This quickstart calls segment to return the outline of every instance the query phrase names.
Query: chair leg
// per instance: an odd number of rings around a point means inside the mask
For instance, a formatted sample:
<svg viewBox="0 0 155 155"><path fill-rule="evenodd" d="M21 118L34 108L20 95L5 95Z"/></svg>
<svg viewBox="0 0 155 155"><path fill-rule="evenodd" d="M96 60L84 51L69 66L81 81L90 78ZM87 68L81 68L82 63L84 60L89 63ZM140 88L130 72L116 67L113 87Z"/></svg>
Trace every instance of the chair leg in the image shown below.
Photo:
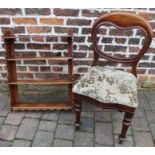
<svg viewBox="0 0 155 155"><path fill-rule="evenodd" d="M132 118L133 118L134 113L135 112L131 113L126 112L124 118L122 126L122 130L120 135L119 136L119 144L122 144L126 137L126 134L131 123Z"/></svg>
<svg viewBox="0 0 155 155"><path fill-rule="evenodd" d="M80 123L81 111L81 101L80 101L76 99L74 99L74 103L75 115L75 120L76 118L75 122L75 126L76 130L79 130L81 122Z"/></svg>

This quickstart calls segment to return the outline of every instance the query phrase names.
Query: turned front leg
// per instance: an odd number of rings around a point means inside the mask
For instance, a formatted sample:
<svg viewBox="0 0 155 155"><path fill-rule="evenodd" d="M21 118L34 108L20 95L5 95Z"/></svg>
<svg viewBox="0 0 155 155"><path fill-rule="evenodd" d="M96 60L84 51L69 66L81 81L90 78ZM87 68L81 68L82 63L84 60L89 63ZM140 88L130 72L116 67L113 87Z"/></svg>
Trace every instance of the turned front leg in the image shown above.
<svg viewBox="0 0 155 155"><path fill-rule="evenodd" d="M81 115L81 101L80 101L76 99L74 99L74 103L75 115L75 120L76 118L75 122L75 126L78 131L79 128L81 123L80 119Z"/></svg>
<svg viewBox="0 0 155 155"><path fill-rule="evenodd" d="M122 126L122 130L120 135L119 136L119 144L122 144L126 137L126 134L131 123L131 121L133 117L134 113L127 113L126 111L124 118Z"/></svg>

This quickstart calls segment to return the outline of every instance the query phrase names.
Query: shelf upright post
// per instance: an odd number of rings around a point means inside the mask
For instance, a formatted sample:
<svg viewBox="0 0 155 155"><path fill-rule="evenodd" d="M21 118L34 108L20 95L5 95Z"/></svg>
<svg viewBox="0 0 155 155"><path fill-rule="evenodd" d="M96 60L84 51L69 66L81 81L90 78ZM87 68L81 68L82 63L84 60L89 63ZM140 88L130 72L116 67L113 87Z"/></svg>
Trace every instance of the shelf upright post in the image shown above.
<svg viewBox="0 0 155 155"><path fill-rule="evenodd" d="M7 61L7 59L14 58L15 58L15 49L14 45L15 37L11 31L5 31L4 34L5 49L6 53L6 63L8 75L7 75L9 87L10 92L11 104L11 109L12 111L12 107L16 104L19 97L18 88L18 86L16 85L10 85L9 83L13 81L16 81L17 79L16 64L16 62L14 61Z"/></svg>
<svg viewBox="0 0 155 155"><path fill-rule="evenodd" d="M72 41L73 37L73 30L71 29L68 33L68 56L72 58L70 59L68 59L68 80L72 82L74 80L72 79L73 73L73 66L72 62L73 56L73 39ZM68 85L68 96L71 103L73 104L73 100L72 89L72 83Z"/></svg>

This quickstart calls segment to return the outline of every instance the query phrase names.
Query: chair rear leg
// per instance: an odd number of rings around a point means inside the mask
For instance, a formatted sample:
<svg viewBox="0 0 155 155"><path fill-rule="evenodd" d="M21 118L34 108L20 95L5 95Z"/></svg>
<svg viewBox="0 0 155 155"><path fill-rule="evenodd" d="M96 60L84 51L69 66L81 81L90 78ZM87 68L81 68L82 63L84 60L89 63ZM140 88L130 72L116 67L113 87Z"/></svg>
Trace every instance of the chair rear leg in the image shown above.
<svg viewBox="0 0 155 155"><path fill-rule="evenodd" d="M133 119L134 112L132 113L126 112L124 118L122 126L122 130L120 135L119 136L119 144L122 144L126 137L126 134L131 123L132 117Z"/></svg>
<svg viewBox="0 0 155 155"><path fill-rule="evenodd" d="M75 117L76 120L75 121L75 126L76 130L79 130L81 122L80 120L81 114L81 101L77 99L74 99L74 103Z"/></svg>

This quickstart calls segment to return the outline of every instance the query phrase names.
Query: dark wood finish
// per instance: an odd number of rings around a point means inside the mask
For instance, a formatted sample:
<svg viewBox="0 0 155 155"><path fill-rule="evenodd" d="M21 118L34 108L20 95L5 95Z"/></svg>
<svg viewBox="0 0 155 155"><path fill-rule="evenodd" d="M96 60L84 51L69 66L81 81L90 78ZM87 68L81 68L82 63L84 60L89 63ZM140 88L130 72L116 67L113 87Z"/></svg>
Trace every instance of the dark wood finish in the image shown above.
<svg viewBox="0 0 155 155"><path fill-rule="evenodd" d="M81 120L80 122L81 108L81 100L79 100L76 98L74 98L74 107L76 115L74 116L76 117L75 126L77 130L80 128Z"/></svg>
<svg viewBox="0 0 155 155"><path fill-rule="evenodd" d="M4 39L6 51L6 59L13 58L15 58L15 54L14 43L15 39L13 34L9 31L6 31L4 35ZM9 74L8 75L8 82L9 82L13 81L17 79L16 66L16 62L8 62L7 60L6 64L7 66L7 70ZM14 105L17 101L19 98L18 88L17 85L11 86L10 84L9 86L11 101L11 107L14 106ZM5 39L6 38L8 39Z"/></svg>
<svg viewBox="0 0 155 155"><path fill-rule="evenodd" d="M127 63L131 65L132 69L132 73L136 76L137 76L137 66L139 61L143 56L144 54L148 49L152 40L153 33L150 25L144 18L133 13L119 12L114 12L112 13L108 13L98 18L95 22L92 28L91 37L94 53L94 59L92 65L92 66L96 66L99 59L99 57L106 59L109 61L120 63ZM135 28L141 29L144 33L145 40L144 41L143 46L139 53L134 57L130 58L119 58L108 55L99 49L97 45L97 34L100 26L104 25L105 24L109 24L115 27L120 30L127 30ZM129 107L124 105L116 104L108 104L102 103L93 99L92 98L81 95L74 93L74 102L75 112L76 118L75 125L77 129L80 127L80 121L81 105L82 101L84 101L103 109L112 109L117 110L121 112L125 112L124 120L122 125L122 129L121 133L119 137L119 143L121 144L125 139L126 133L131 121L134 114L135 108Z"/></svg>
<svg viewBox="0 0 155 155"><path fill-rule="evenodd" d="M125 112L124 119L123 121L121 134L119 136L119 143L122 144L126 137L126 134L128 129L130 125L134 114L134 109L132 113L128 112Z"/></svg>
<svg viewBox="0 0 155 155"><path fill-rule="evenodd" d="M72 59L68 59L68 81L72 81L73 79L72 80L73 75L72 77L73 72ZM72 37L68 37L68 57L74 58L73 57L73 53L72 55L73 51L73 44ZM68 85L68 96L71 103L73 103L73 97L72 88L72 84ZM74 31L70 30L68 35L73 36L73 32ZM72 105L73 107L73 104Z"/></svg>
<svg viewBox="0 0 155 155"><path fill-rule="evenodd" d="M16 38L15 35L13 35L11 31L7 31L4 33L4 37L6 53L6 58L8 77L8 81L11 99L11 110L15 111L16 110L59 110L63 109L66 110L71 109L73 108L72 81L72 38L73 34L72 30L66 35L57 35L59 36L53 35L49 37L67 37L68 41L68 56L60 57L27 57L29 58L21 57L15 57L15 55L14 42ZM19 60L34 60L32 61L41 60L64 61L68 61L68 79L62 80L17 80L16 61L18 61ZM24 85L31 84L36 85L40 84L42 85L46 84L53 85L68 85L68 91L69 103L26 103L18 102L19 98L18 89L18 85Z"/></svg>

